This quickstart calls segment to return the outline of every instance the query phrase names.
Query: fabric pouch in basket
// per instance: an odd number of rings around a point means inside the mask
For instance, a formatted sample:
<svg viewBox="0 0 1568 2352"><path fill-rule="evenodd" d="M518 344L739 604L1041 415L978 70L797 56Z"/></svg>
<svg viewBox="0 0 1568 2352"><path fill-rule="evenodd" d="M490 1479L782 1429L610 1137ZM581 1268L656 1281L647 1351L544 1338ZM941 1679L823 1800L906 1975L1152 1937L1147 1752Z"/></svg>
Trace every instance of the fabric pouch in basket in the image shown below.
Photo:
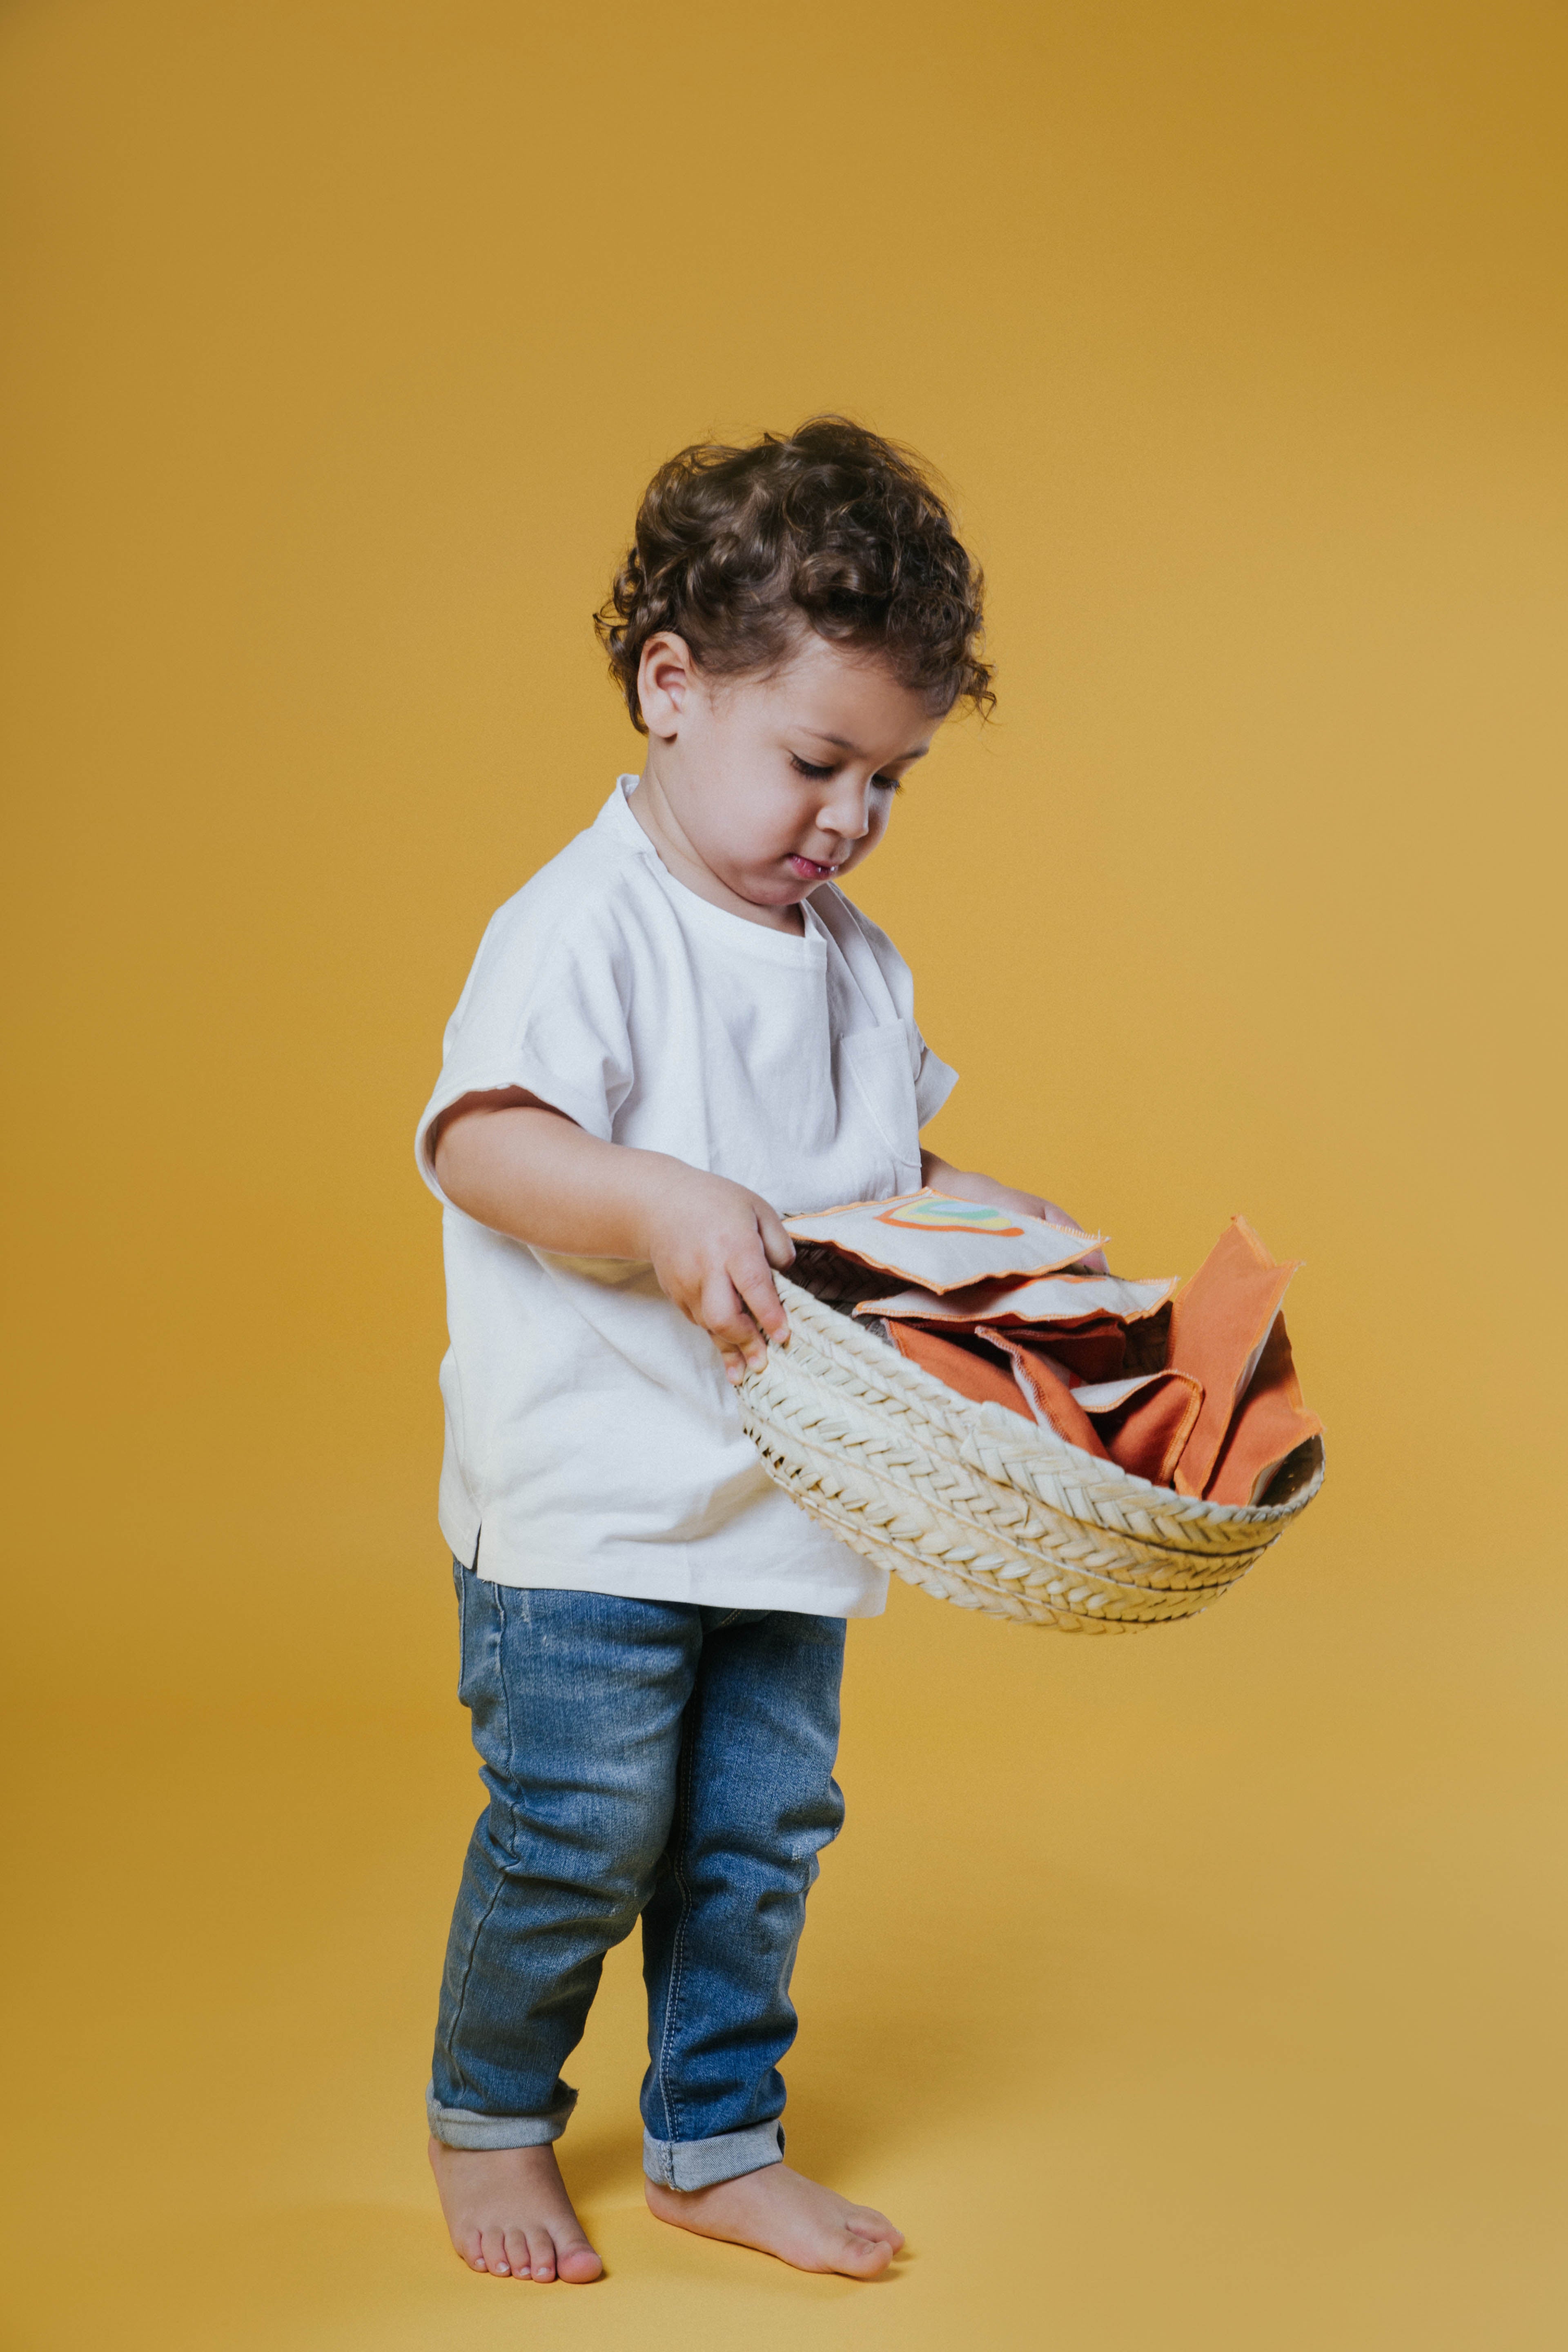
<svg viewBox="0 0 1568 2352"><path fill-rule="evenodd" d="M785 1220L799 1246L795 1280L777 1278L792 1336L740 1383L741 1418L769 1474L800 1507L862 1554L952 1604L1066 1632L1121 1633L1195 1614L1224 1595L1318 1494L1324 1470L1321 1426L1304 1408L1279 1305L1294 1267L1278 1266L1239 1218L1187 1285L1070 1274L1097 1238L924 1192Z"/></svg>
<svg viewBox="0 0 1568 2352"><path fill-rule="evenodd" d="M1096 1249L1104 1236L1084 1234L925 1189L882 1202L852 1203L813 1214L788 1216L784 1222L796 1242L826 1245L868 1267L941 1294L1005 1276L1014 1281L1057 1273Z"/></svg>

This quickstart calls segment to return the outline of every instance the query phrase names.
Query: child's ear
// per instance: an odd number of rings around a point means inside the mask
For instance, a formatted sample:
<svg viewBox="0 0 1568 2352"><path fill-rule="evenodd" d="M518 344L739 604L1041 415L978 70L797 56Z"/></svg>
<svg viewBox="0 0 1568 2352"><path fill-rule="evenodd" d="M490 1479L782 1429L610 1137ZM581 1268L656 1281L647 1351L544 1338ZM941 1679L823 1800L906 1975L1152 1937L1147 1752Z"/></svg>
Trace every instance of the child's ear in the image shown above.
<svg viewBox="0 0 1568 2352"><path fill-rule="evenodd" d="M648 639L643 648L637 671L638 705L650 736L669 740L677 738L694 682L694 662L686 640L672 632L660 631Z"/></svg>

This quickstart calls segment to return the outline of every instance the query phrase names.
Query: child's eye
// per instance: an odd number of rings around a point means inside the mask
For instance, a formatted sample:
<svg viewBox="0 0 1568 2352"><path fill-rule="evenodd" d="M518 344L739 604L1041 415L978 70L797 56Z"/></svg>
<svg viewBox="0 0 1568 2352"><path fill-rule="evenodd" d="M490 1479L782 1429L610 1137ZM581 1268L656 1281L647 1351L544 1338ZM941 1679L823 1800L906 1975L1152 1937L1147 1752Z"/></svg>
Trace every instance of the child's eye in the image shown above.
<svg viewBox="0 0 1568 2352"><path fill-rule="evenodd" d="M792 752L788 755L792 765L797 773L816 782L830 779L836 772L832 766L813 763ZM902 778L879 773L871 780L877 788L891 792L902 790Z"/></svg>

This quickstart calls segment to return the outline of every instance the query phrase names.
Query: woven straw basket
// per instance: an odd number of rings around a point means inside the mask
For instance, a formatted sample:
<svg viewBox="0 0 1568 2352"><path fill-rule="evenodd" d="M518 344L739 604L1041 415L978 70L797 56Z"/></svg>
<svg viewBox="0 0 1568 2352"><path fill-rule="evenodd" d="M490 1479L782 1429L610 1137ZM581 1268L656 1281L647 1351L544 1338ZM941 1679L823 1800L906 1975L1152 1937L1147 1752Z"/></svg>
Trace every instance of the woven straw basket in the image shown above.
<svg viewBox="0 0 1568 2352"><path fill-rule="evenodd" d="M964 1608L1066 1632L1119 1633L1196 1614L1224 1596L1315 1496L1324 1477L1322 1441L1314 1437L1284 1464L1263 1507L1217 1505L1156 1486L994 1405L965 1401L841 1311L782 1276L775 1278L791 1323L790 1345L770 1349L766 1368L744 1378L739 1392L742 1421L772 1477L804 1508L859 1553L931 1594Z"/></svg>

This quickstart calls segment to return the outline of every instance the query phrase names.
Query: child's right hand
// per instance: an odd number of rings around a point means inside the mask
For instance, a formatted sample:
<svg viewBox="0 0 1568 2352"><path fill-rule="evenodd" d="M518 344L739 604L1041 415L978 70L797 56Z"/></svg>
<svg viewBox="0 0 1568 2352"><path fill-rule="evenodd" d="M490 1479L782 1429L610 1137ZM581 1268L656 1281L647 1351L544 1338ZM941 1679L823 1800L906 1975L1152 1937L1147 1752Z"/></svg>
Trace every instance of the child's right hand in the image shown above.
<svg viewBox="0 0 1568 2352"><path fill-rule="evenodd" d="M647 1255L665 1292L687 1318L714 1339L731 1384L765 1364L768 1342L787 1343L789 1326L770 1270L790 1266L795 1248L775 1210L760 1196L723 1178L668 1160L645 1202Z"/></svg>
<svg viewBox="0 0 1568 2352"><path fill-rule="evenodd" d="M772 1204L739 1184L667 1156L589 1136L571 1119L520 1088L464 1097L445 1113L429 1143L436 1173L447 1196L459 1210L491 1228L548 1252L650 1261L663 1289L687 1317L714 1339L731 1382L766 1363L766 1341L787 1342L789 1328L769 1269L789 1267L796 1253Z"/></svg>

